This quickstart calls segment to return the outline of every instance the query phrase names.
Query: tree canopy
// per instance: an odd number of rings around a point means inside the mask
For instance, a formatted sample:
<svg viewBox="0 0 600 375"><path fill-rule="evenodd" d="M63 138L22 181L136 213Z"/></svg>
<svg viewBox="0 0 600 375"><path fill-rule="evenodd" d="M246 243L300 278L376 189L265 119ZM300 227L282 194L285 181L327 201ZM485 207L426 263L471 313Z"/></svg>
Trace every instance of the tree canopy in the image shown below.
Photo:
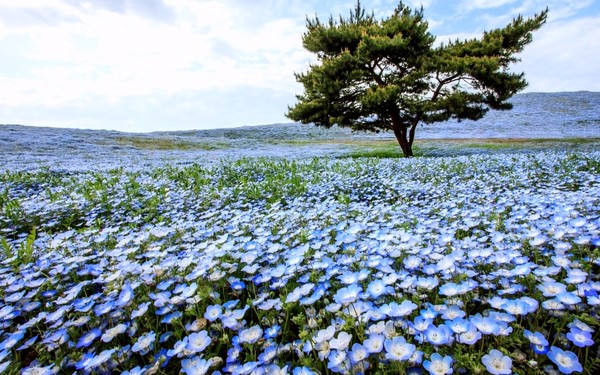
<svg viewBox="0 0 600 375"><path fill-rule="evenodd" d="M378 21L372 13L368 15L358 0L349 17L329 18L328 22L322 22L318 17L305 19L307 30L303 35L303 47L317 56L318 64L312 64L306 73L296 73L296 80L304 85L304 93L297 96L298 102L288 109L287 117L298 122L326 127L337 125L359 131L393 131L405 156L412 156L412 146L417 125L421 123L429 124L454 119L479 120L489 109L506 110L512 108L509 98L527 86L524 74L509 71L510 65L520 60L516 56L532 39L532 33L546 22L548 8L530 18L517 17L504 27L484 32L481 38L449 41L435 46L435 37L431 34L422 8L412 9L400 2L390 17Z"/></svg>

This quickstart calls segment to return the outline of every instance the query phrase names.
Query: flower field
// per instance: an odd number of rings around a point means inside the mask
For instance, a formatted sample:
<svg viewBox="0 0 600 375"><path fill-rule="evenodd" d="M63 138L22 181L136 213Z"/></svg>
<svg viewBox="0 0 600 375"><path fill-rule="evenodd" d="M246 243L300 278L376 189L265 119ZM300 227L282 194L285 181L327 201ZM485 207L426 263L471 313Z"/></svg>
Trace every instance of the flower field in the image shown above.
<svg viewBox="0 0 600 375"><path fill-rule="evenodd" d="M333 159L244 158L201 164L122 169L3 171L0 176L0 371L9 374L80 373L185 374L382 374L386 373L473 374L597 374L600 370L600 310L600 152L543 152L406 159L363 158Z"/></svg>

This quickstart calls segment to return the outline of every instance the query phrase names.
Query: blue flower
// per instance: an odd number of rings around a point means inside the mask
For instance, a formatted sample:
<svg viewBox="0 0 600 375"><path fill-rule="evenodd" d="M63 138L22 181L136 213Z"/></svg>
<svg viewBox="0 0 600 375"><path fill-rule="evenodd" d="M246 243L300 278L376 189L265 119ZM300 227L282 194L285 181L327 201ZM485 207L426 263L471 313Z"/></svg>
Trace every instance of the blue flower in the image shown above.
<svg viewBox="0 0 600 375"><path fill-rule="evenodd" d="M440 375L451 374L453 371L452 365L453 361L452 357L448 356L447 355L443 357L437 353L433 353L430 358L430 360L425 360L423 363L423 367L432 375Z"/></svg>
<svg viewBox="0 0 600 375"><path fill-rule="evenodd" d="M61 318L62 318L64 314L72 308L71 306L62 306L54 312L50 314L46 315L46 322L49 323L57 321Z"/></svg>
<svg viewBox="0 0 600 375"><path fill-rule="evenodd" d="M577 328L584 331L592 333L594 332L594 329L593 329L578 319L574 319L573 322L569 323L568 326L570 328L576 327Z"/></svg>
<svg viewBox="0 0 600 375"><path fill-rule="evenodd" d="M544 345L530 344L531 349L537 354L539 355L543 355L547 354L550 348L550 346L548 345Z"/></svg>
<svg viewBox="0 0 600 375"><path fill-rule="evenodd" d="M342 332L339 332L337 337L329 340L329 348L334 349L341 351L345 351L348 347L351 341L352 337L352 335L344 331L340 331Z"/></svg>
<svg viewBox="0 0 600 375"><path fill-rule="evenodd" d="M155 342L156 336L155 332L151 331L139 337L135 344L132 346L131 350L134 352L138 352L143 355L147 353L148 353L151 348L150 346Z"/></svg>
<svg viewBox="0 0 600 375"><path fill-rule="evenodd" d="M561 293L566 292L566 285L562 284L562 283L550 281L547 281L537 286L538 289L542 292L545 297L553 297Z"/></svg>
<svg viewBox="0 0 600 375"><path fill-rule="evenodd" d="M542 307L547 310L563 310L566 308L565 307L558 299L554 298L555 299L550 299L543 302L542 303Z"/></svg>
<svg viewBox="0 0 600 375"><path fill-rule="evenodd" d="M345 366L342 365L343 363L347 358L347 354L345 350L331 350L327 358L327 367L331 370L335 372L341 372L343 371L339 371Z"/></svg>
<svg viewBox="0 0 600 375"><path fill-rule="evenodd" d="M409 315L417 308L416 304L409 300L405 300L400 304L395 303L397 302L392 302L388 304L389 311L386 312L387 315L393 317L403 317Z"/></svg>
<svg viewBox="0 0 600 375"><path fill-rule="evenodd" d="M471 321L482 334L486 334L499 335L501 328L497 321L490 317L484 317L478 314L470 318Z"/></svg>
<svg viewBox="0 0 600 375"><path fill-rule="evenodd" d="M198 353L203 351L212 341L211 337L209 336L207 331L203 330L202 331L190 334L188 337L188 343L186 347L187 350L193 353Z"/></svg>
<svg viewBox="0 0 600 375"><path fill-rule="evenodd" d="M48 333L47 337L44 338L43 343L47 344L49 348L49 349L53 349L69 340L69 336L67 328L63 328L58 330L51 332Z"/></svg>
<svg viewBox="0 0 600 375"><path fill-rule="evenodd" d="M404 337L398 336L391 339L385 339L384 345L386 352L385 357L390 360L399 361L405 361L409 359L415 351L416 349L415 345L407 343Z"/></svg>
<svg viewBox="0 0 600 375"><path fill-rule="evenodd" d="M4 305L0 310L0 320L6 320L10 318L6 318L15 311L14 307L9 305Z"/></svg>
<svg viewBox="0 0 600 375"><path fill-rule="evenodd" d="M450 297L460 294L461 290L460 286L458 284L451 282L447 282L446 284L442 285L439 289L439 294L444 295Z"/></svg>
<svg viewBox="0 0 600 375"><path fill-rule="evenodd" d="M278 349L278 345L277 344L273 344L266 347L263 352L259 355L258 360L261 364L263 364L271 362L277 355L279 351Z"/></svg>
<svg viewBox="0 0 600 375"><path fill-rule="evenodd" d="M528 313L530 308L530 305L525 302L521 300L517 299L518 300L508 300L503 304L502 304L501 308L507 312L514 315L524 315Z"/></svg>
<svg viewBox="0 0 600 375"><path fill-rule="evenodd" d="M452 330L445 325L443 323L437 327L433 325L429 326L425 331L424 334L427 341L434 345L447 345L452 343L453 339L452 334L453 334Z"/></svg>
<svg viewBox="0 0 600 375"><path fill-rule="evenodd" d="M240 344L244 343L253 344L257 342L262 336L263 332L261 328L257 325L254 326L249 328L241 331L239 334L239 342Z"/></svg>
<svg viewBox="0 0 600 375"><path fill-rule="evenodd" d="M115 337L120 334L124 334L128 327L124 324L120 323L114 327L107 329L104 333L101 338L102 341L106 343L110 342Z"/></svg>
<svg viewBox="0 0 600 375"><path fill-rule="evenodd" d="M576 372L582 372L583 368L579 362L576 354L570 351L565 351L553 345L547 355L550 360L557 365L560 371L565 374L570 374L575 371Z"/></svg>
<svg viewBox="0 0 600 375"><path fill-rule="evenodd" d="M259 364L257 361L250 361L252 362L247 362L240 366L237 371L234 372L234 374L245 375L249 375L254 374Z"/></svg>
<svg viewBox="0 0 600 375"><path fill-rule="evenodd" d="M85 360L77 362L84 367L78 367L78 369L84 368L87 370L95 369L97 367L101 365L110 359L112 355L117 349L112 349L106 350L97 355L84 356Z"/></svg>
<svg viewBox="0 0 600 375"><path fill-rule="evenodd" d="M72 305L74 306L74 310L80 312L86 312L90 311L93 306L94 306L96 302L94 299L89 298L85 298L83 299L78 299L74 301L73 301Z"/></svg>
<svg viewBox="0 0 600 375"><path fill-rule="evenodd" d="M39 337L37 334L29 339L22 345L18 348L16 349L19 350L23 350L28 348L36 342Z"/></svg>
<svg viewBox="0 0 600 375"><path fill-rule="evenodd" d="M528 330L524 330L524 336L529 340L532 345L546 346L550 345L549 344L547 340L543 335L542 333L538 332L532 332Z"/></svg>
<svg viewBox="0 0 600 375"><path fill-rule="evenodd" d="M335 302L340 304L345 305L355 302L359 296L362 292L362 288L357 284L353 284L347 287L341 288L336 292L334 298Z"/></svg>
<svg viewBox="0 0 600 375"><path fill-rule="evenodd" d="M416 269L420 266L422 262L422 258L419 257L414 255L411 255L403 260L404 268L408 270L411 270Z"/></svg>
<svg viewBox="0 0 600 375"><path fill-rule="evenodd" d="M170 324L172 324L172 321L177 319L181 317L182 316L182 312L180 311L176 311L169 314L166 314L161 321L161 323Z"/></svg>
<svg viewBox="0 0 600 375"><path fill-rule="evenodd" d="M102 335L102 331L98 328L94 328L86 333L80 337L77 343L76 348L88 347L92 342Z"/></svg>
<svg viewBox="0 0 600 375"><path fill-rule="evenodd" d="M135 368L128 370L125 371L121 374L124 375L143 375L146 373L146 369L145 368L141 368L138 366L135 367Z"/></svg>
<svg viewBox="0 0 600 375"><path fill-rule="evenodd" d="M458 317L451 320L446 320L445 323L453 332L458 334L466 332L470 330L472 325L474 327L469 319L467 319L460 317Z"/></svg>
<svg viewBox="0 0 600 375"><path fill-rule="evenodd" d="M420 310L420 315L427 319L427 318L434 319L439 315L439 312L431 305L424 309Z"/></svg>
<svg viewBox="0 0 600 375"><path fill-rule="evenodd" d="M25 335L25 331L19 331L9 335L7 339L6 339L1 343L0 344L0 351L8 350L14 347L24 336Z"/></svg>
<svg viewBox="0 0 600 375"><path fill-rule="evenodd" d="M222 315L222 309L221 305L208 305L204 314L204 318L205 318L211 322L212 322L221 317Z"/></svg>
<svg viewBox="0 0 600 375"><path fill-rule="evenodd" d="M490 352L482 357L482 362L486 368L489 373L496 375L505 375L512 374L512 361L509 356L505 356L500 350L492 349Z"/></svg>
<svg viewBox="0 0 600 375"><path fill-rule="evenodd" d="M367 293L371 298L375 299L382 295L387 294L393 292L393 288L387 285L382 281L378 279L379 280L374 280L369 283L367 287Z"/></svg>
<svg viewBox="0 0 600 375"><path fill-rule="evenodd" d="M421 315L418 315L414 320L413 325L412 323L412 328L420 332L424 332L427 328L433 324L433 319L431 318L426 318Z"/></svg>
<svg viewBox="0 0 600 375"><path fill-rule="evenodd" d="M377 334L373 333L363 343L364 348L370 353L378 353L382 351L384 347L385 336L382 334Z"/></svg>
<svg viewBox="0 0 600 375"><path fill-rule="evenodd" d="M303 367L297 367L293 369L292 375L316 375L314 372L307 367L305 366L301 366Z"/></svg>
<svg viewBox="0 0 600 375"><path fill-rule="evenodd" d="M58 369L54 367L54 365L45 366L45 367L34 364L37 361L35 361L28 367L23 369L21 373L19 374L24 375L53 375L57 373Z"/></svg>
<svg viewBox="0 0 600 375"><path fill-rule="evenodd" d="M169 331L162 333L159 339L159 343L163 343L167 342L170 338L174 336L174 332L172 331ZM166 349L165 352L166 354Z"/></svg>
<svg viewBox="0 0 600 375"><path fill-rule="evenodd" d="M41 302L37 301L29 301L22 306L22 310L28 312L30 312L40 307L41 306Z"/></svg>
<svg viewBox="0 0 600 375"><path fill-rule="evenodd" d="M471 324L468 326L468 330L460 333L458 338L458 342L469 345L472 345L476 343L482 337L482 333L478 331L476 327Z"/></svg>
<svg viewBox="0 0 600 375"><path fill-rule="evenodd" d="M94 306L94 313L98 316L104 315L105 314L111 311L115 308L117 302L113 301L108 301L108 302Z"/></svg>
<svg viewBox="0 0 600 375"><path fill-rule="evenodd" d="M466 314L459 306L453 305L443 311L442 312L442 319L449 320L451 320L457 318L461 318L467 315Z"/></svg>
<svg viewBox="0 0 600 375"><path fill-rule="evenodd" d="M362 345L358 343L354 343L351 350L348 354L348 356L352 364L355 364L369 357L369 353L366 348Z"/></svg>
<svg viewBox="0 0 600 375"><path fill-rule="evenodd" d="M227 352L227 355L226 362L229 363L235 362L238 358L242 350L242 349L239 345L235 344L229 348Z"/></svg>
<svg viewBox="0 0 600 375"><path fill-rule="evenodd" d="M212 363L211 359L207 360L203 359L199 356L195 356L195 357L182 360L181 363L182 370L185 374L190 375L201 375L206 374L209 370Z"/></svg>
<svg viewBox="0 0 600 375"><path fill-rule="evenodd" d="M131 319L133 319L144 315L147 311L150 304L150 302L146 302L139 305L138 304L138 308L131 313Z"/></svg>
<svg viewBox="0 0 600 375"><path fill-rule="evenodd" d="M230 280L230 288L236 291L240 291L246 288L245 284L243 281L237 279L233 280Z"/></svg>
<svg viewBox="0 0 600 375"><path fill-rule="evenodd" d="M128 281L123 286L122 290L117 299L116 303L115 303L117 307L123 307L127 305L133 298L134 296L133 289Z"/></svg>
<svg viewBox="0 0 600 375"><path fill-rule="evenodd" d="M267 328L266 328L264 333L265 339L272 339L276 337L279 333L281 330L281 326L276 324L271 327Z"/></svg>
<svg viewBox="0 0 600 375"><path fill-rule="evenodd" d="M167 352L167 356L171 357L178 356L176 357L181 357L183 356L183 352L185 349L188 343L188 337L184 337L183 339L176 342L173 349L168 350Z"/></svg>
<svg viewBox="0 0 600 375"><path fill-rule="evenodd" d="M570 292L563 292L558 294L557 294L555 298L562 303L566 305L573 305L577 304L581 302L581 298L574 293Z"/></svg>

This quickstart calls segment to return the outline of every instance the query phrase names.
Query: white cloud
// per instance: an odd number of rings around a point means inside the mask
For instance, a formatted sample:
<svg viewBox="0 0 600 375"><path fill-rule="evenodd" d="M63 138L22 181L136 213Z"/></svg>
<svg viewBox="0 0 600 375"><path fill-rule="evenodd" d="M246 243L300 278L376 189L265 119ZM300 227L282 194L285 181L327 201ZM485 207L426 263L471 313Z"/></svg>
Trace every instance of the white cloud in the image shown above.
<svg viewBox="0 0 600 375"><path fill-rule="evenodd" d="M564 21L550 22L535 33L533 42L527 46L521 56L522 61L516 65L515 70L524 71L530 84L527 91L575 91L579 90L600 91L597 61L600 61L600 41L597 36L600 35L600 16Z"/></svg>
<svg viewBox="0 0 600 375"><path fill-rule="evenodd" d="M517 0L465 0L458 6L467 11L496 8L504 6L515 2Z"/></svg>
<svg viewBox="0 0 600 375"><path fill-rule="evenodd" d="M53 3L63 14L76 17L81 21L49 26L45 24L31 25L18 31L28 36L33 44L23 59L36 62L39 67L31 69L29 77L3 78L0 99L7 105L34 103L50 106L68 105L83 97L95 97L113 101L123 97L159 94L173 94L186 91L223 90L242 85L292 93L296 88L292 72L304 69L309 57L302 49L300 37L304 27L303 19L293 20L284 18L272 19L258 26L244 27L242 20L246 15L222 1L208 1L178 0L167 4L179 16L176 23L156 23L153 19L110 9L85 7L78 3L76 7L57 2Z"/></svg>
<svg viewBox="0 0 600 375"><path fill-rule="evenodd" d="M529 14L538 13L542 10L548 7L549 11L549 19L554 20L562 19L570 17L580 11L593 5L595 0L527 0L522 2L519 6L512 9L511 12L512 16L519 14Z"/></svg>
<svg viewBox="0 0 600 375"><path fill-rule="evenodd" d="M321 1L316 0L118 0L101 2L89 0L0 0L0 123L14 122L120 128L121 124L140 131L149 129L153 120L156 131L160 121L180 128L228 126L285 121L283 114L302 88L294 79L293 73L307 70L314 57L303 49L300 38L305 29L305 16L313 17L316 13L323 20L341 14L346 17L355 4L354 0ZM426 17L435 16L429 25L452 37L480 37L482 30L505 25L518 13L528 17L550 5L549 23L534 35L534 42L526 47L522 63L516 67L525 71L530 82L530 91L600 89L592 61L598 61L595 50L600 50L595 36L600 34L597 18L575 19L593 0L574 0L474 1L470 12L460 13L455 9L456 3L428 0L407 0L407 5L427 7ZM376 17L387 16L399 3L395 0L364 0L366 10L374 9ZM448 39L448 35L438 37L438 42Z"/></svg>
<svg viewBox="0 0 600 375"><path fill-rule="evenodd" d="M409 0L405 2L408 6L414 9L416 8L417 9L421 7L422 6L423 8L427 8L431 6L433 2L433 0Z"/></svg>
<svg viewBox="0 0 600 375"><path fill-rule="evenodd" d="M594 3L594 0L525 0L505 9L503 7L503 12L497 12L478 13L474 18L479 21L479 24L488 28L502 27L510 23L512 19L520 15L527 17L532 16L539 13L547 8L549 9L549 13L548 17L549 21L554 21L568 18L587 8ZM515 1L505 1L512 4ZM477 9L468 9L470 12ZM505 0L499 0L499 3Z"/></svg>

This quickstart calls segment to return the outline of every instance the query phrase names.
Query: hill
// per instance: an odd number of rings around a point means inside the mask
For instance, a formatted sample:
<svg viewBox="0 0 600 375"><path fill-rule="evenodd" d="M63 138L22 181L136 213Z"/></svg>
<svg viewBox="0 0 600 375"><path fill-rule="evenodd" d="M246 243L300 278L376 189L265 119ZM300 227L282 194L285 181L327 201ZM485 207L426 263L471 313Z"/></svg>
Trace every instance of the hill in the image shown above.
<svg viewBox="0 0 600 375"><path fill-rule="evenodd" d="M290 123L202 130L131 133L103 130L70 129L13 125L0 125L0 156L5 161L5 168L18 168L45 163L64 165L66 160L79 166L89 162L120 166L138 162L155 164L166 158L184 163L194 160L213 160L225 157L256 156L296 156L342 155L350 151L362 153L367 149L385 149L384 155L394 154L396 150L395 139L391 133L354 133L349 130L336 127L325 129L309 125ZM474 150L512 148L515 143L544 147L557 142L569 146L573 144L573 137L578 139L575 143L597 143L596 138L600 138L600 92L570 92L566 93L529 93L516 95L512 100L514 107L511 111L493 111L480 121L449 122L442 124L420 126L417 132L417 153L420 146L422 155L438 155L440 149L446 150L459 144L462 151L466 140L478 143Z"/></svg>

